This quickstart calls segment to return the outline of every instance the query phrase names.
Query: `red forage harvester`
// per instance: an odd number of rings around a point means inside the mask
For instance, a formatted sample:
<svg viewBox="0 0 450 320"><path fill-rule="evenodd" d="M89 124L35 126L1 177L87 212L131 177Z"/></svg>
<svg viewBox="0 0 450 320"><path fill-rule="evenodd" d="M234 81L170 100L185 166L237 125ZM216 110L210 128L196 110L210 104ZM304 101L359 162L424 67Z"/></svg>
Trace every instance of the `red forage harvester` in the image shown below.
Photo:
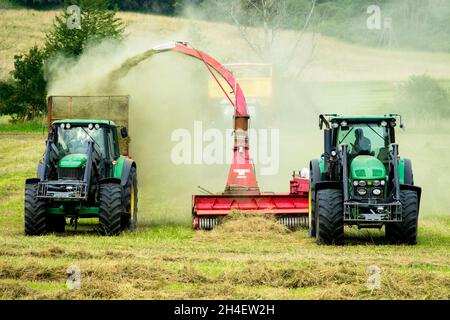
<svg viewBox="0 0 450 320"><path fill-rule="evenodd" d="M248 128L249 116L247 112L246 101L243 93L232 73L216 60L210 56L182 42L176 42L154 48L155 52L176 51L198 59L204 62L206 67L234 108L234 135L233 158L224 192L217 194L192 195L192 205L193 225L195 229L212 229L217 225L221 218L236 210L248 212L274 215L280 222L292 228L307 226L308 222L309 194L309 180L306 176L298 177L294 174L290 184L289 193L265 193L260 191L256 178L254 167L249 157ZM217 78L212 69L222 76L233 91L235 98L234 102L230 97Z"/></svg>

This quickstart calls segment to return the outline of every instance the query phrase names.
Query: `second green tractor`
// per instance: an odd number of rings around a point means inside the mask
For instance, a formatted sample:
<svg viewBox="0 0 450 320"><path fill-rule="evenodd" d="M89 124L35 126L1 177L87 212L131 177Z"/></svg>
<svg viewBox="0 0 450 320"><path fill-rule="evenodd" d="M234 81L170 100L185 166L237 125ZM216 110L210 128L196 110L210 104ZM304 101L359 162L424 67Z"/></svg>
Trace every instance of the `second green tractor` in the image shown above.
<svg viewBox="0 0 450 320"><path fill-rule="evenodd" d="M344 225L355 226L359 228L385 228L385 235L392 244L417 244L418 219L421 195L421 188L415 185L411 160L400 156L395 134L396 125L403 126L400 115L390 115L374 117L347 117L335 115L319 115L319 125L324 133L324 148L321 157L310 162L310 203L309 232L311 237L316 237L318 244L342 244L344 240Z"/></svg>

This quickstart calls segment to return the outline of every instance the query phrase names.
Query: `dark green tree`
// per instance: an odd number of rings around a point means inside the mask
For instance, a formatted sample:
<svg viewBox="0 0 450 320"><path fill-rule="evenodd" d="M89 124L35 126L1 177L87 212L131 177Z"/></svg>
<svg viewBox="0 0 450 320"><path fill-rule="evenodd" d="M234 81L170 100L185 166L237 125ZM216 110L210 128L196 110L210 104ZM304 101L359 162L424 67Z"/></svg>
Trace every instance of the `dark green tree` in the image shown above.
<svg viewBox="0 0 450 320"><path fill-rule="evenodd" d="M116 11L108 9L109 4L109 0L80 0L73 3L80 7L79 16L77 11L70 11L70 6L66 7L63 13L55 18L53 30L47 34L46 39L45 49L48 54L61 53L71 56L77 56L81 54L88 43L96 42L106 38L122 39L125 26L120 18L116 17Z"/></svg>
<svg viewBox="0 0 450 320"><path fill-rule="evenodd" d="M45 110L46 104L46 83L44 79L43 68L45 53L35 45L27 54L16 55L14 65L15 69L12 72L12 79L8 81L0 83L0 113L10 115L13 120L23 120L30 119L42 115Z"/></svg>

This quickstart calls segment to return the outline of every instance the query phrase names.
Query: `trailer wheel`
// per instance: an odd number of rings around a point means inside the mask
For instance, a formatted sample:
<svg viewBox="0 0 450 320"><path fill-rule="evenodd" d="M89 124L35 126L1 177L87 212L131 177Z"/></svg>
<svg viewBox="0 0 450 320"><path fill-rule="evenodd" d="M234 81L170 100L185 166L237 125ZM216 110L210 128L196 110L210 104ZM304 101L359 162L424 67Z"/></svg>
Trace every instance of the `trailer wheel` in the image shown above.
<svg viewBox="0 0 450 320"><path fill-rule="evenodd" d="M127 182L124 188L124 200L125 214L122 218L122 225L123 229L127 229L132 231L136 230L137 221L138 205L138 186L137 181L136 168L132 167L129 174Z"/></svg>
<svg viewBox="0 0 450 320"><path fill-rule="evenodd" d="M35 183L31 184L26 184L25 188L24 223L24 230L26 235L41 235L45 234L48 230L48 220L45 201L41 200L37 198L38 185Z"/></svg>
<svg viewBox="0 0 450 320"><path fill-rule="evenodd" d="M317 192L316 234L317 243L330 245L333 244L339 245L343 244L344 234L343 209L343 194L342 190L330 189L324 189Z"/></svg>
<svg viewBox="0 0 450 320"><path fill-rule="evenodd" d="M99 233L102 235L119 235L122 231L122 224L121 224L123 212L122 195L122 187L118 184L110 183L100 184L100 190L99 223Z"/></svg>
<svg viewBox="0 0 450 320"><path fill-rule="evenodd" d="M386 236L391 243L398 244L405 244L414 245L417 243L418 225L418 200L417 193L413 191L409 190L401 190L400 193L400 200L402 204L402 221L400 222L390 223L385 226Z"/></svg>

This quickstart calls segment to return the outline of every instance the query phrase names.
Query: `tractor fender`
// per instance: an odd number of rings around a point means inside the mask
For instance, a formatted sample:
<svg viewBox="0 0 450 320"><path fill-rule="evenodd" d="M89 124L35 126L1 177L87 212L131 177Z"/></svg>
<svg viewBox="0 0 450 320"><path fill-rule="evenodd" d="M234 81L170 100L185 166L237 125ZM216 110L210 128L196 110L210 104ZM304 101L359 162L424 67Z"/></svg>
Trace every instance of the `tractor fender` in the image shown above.
<svg viewBox="0 0 450 320"><path fill-rule="evenodd" d="M417 193L418 203L418 207L420 208L421 193L422 191L421 187L416 186L408 184L400 184L400 190L406 190L413 191Z"/></svg>
<svg viewBox="0 0 450 320"><path fill-rule="evenodd" d="M334 189L341 190L343 189L342 182L334 181L320 181L316 183L315 182L314 190L315 188L315 192L325 189Z"/></svg>
<svg viewBox="0 0 450 320"><path fill-rule="evenodd" d="M130 173L132 167L135 167L136 169L136 164L133 160L129 159L126 159L124 162L121 177L121 185L124 186L125 186L128 180L128 177Z"/></svg>
<svg viewBox="0 0 450 320"><path fill-rule="evenodd" d="M117 178L104 178L99 181L99 184L104 184L109 183L120 184L121 182L121 180Z"/></svg>
<svg viewBox="0 0 450 320"><path fill-rule="evenodd" d="M44 164L40 162L38 162L37 169L37 177L41 177L42 172L44 169Z"/></svg>
<svg viewBox="0 0 450 320"><path fill-rule="evenodd" d="M40 180L39 178L29 178L27 179L26 179L25 183L26 185L31 184L35 184L41 181Z"/></svg>

